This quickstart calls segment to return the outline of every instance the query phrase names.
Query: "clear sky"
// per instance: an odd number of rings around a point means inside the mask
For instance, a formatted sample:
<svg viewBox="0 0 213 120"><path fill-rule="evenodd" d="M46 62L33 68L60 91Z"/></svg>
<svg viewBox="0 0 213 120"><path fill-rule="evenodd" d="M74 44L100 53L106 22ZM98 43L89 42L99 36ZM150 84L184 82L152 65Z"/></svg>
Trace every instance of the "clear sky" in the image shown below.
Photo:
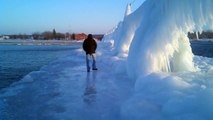
<svg viewBox="0 0 213 120"><path fill-rule="evenodd" d="M0 0L0 35L7 34L31 34L35 32L51 31L55 28L57 32L83 33L105 33L114 27L117 23L123 19L124 14L127 3L135 1L133 0ZM132 5L133 10L137 9L145 0L136 0Z"/></svg>

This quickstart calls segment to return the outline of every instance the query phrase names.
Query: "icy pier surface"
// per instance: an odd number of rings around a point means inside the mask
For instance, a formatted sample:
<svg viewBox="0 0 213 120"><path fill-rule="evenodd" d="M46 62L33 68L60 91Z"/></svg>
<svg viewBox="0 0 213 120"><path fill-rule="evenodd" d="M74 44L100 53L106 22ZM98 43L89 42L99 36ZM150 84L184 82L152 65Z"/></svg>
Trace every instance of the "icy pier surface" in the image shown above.
<svg viewBox="0 0 213 120"><path fill-rule="evenodd" d="M24 78L21 82L13 84L11 87L1 92L0 101L1 107L0 116L0 120L58 120L62 119L69 120L112 120L116 120L120 119L120 108L123 103L131 94L134 85L133 82L125 80L127 79L125 75L114 75L114 69L109 65L112 63L102 62L100 56L98 56L98 61L97 61L99 69L98 71L93 71L89 73L86 72L85 57L84 52L76 50L72 53L66 58L62 58L54 62L49 65L42 68L41 71L31 73Z"/></svg>

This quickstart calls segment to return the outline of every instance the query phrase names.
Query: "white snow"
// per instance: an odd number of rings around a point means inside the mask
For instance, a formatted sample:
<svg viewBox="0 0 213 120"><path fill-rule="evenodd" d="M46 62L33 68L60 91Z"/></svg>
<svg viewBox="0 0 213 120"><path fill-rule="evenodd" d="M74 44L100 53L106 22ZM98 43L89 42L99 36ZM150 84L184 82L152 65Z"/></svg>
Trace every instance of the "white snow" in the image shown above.
<svg viewBox="0 0 213 120"><path fill-rule="evenodd" d="M139 9L132 13L125 16L123 22L120 22L117 27L106 35L103 42L98 43L97 60L98 71L86 72L85 55L82 49L71 52L69 56L59 59L44 67L39 71L30 73L22 81L15 83L9 88L1 91L0 100L0 118L13 120L30 119L71 119L82 120L86 119L91 120L185 120L209 120L213 119L213 59L199 56L195 56L192 54L187 32L196 31L200 31L213 28L212 0L186 0L182 1L178 0L147 0Z"/></svg>

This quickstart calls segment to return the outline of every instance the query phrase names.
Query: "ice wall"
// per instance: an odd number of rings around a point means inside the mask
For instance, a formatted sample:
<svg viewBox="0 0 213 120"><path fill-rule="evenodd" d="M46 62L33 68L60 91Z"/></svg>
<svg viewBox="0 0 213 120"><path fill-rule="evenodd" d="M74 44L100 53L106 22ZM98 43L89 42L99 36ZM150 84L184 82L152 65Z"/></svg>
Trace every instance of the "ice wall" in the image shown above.
<svg viewBox="0 0 213 120"><path fill-rule="evenodd" d="M131 45L129 51L127 66L128 73L131 78L137 78L141 75L146 75L153 72L170 72L191 71L195 71L193 60L193 55L191 49L189 40L187 36L188 32L198 31L201 32L204 30L213 30L213 0L181 0L147 0L137 11L124 20L122 29L123 33L122 40L121 45L116 47L118 50L128 46L131 42ZM140 20L140 23L137 21ZM134 33L135 28L136 32ZM133 40L130 39L133 38Z"/></svg>
<svg viewBox="0 0 213 120"><path fill-rule="evenodd" d="M124 15L124 20L120 22L119 23L115 29L112 30L114 31L109 34L105 35L106 40L112 39L114 40L113 44L114 48L114 51L117 55L125 53L128 53L130 44L134 36L136 30L139 26L141 19L142 16L140 14L142 9L139 9L133 13L131 13L131 5L129 4L128 3L125 14Z"/></svg>

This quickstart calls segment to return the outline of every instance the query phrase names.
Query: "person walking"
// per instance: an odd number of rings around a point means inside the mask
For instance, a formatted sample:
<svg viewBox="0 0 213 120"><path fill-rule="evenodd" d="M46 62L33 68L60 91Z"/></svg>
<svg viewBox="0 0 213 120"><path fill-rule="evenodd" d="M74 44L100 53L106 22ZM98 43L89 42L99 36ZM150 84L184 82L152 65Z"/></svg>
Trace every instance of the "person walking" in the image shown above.
<svg viewBox="0 0 213 120"><path fill-rule="evenodd" d="M92 70L98 70L96 66L96 52L97 44L95 40L94 39L92 34L89 34L85 40L84 39L83 45L83 49L86 53L86 58L87 72L90 72L90 59L92 56L93 61L92 66Z"/></svg>

